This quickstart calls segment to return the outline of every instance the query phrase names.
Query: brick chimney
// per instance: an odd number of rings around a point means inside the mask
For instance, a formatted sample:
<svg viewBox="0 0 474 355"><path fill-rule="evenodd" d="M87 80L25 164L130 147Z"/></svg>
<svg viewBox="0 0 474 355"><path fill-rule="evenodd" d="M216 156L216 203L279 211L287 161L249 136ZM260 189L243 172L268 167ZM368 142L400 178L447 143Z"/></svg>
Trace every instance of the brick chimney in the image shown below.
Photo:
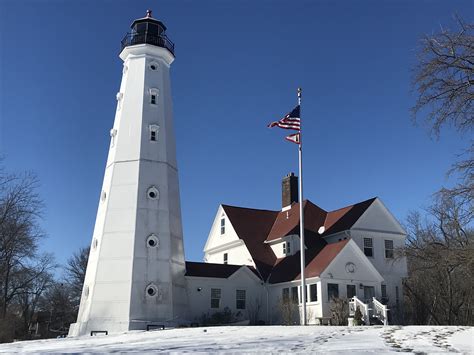
<svg viewBox="0 0 474 355"><path fill-rule="evenodd" d="M298 177L294 173L290 173L284 177L282 181L282 210L289 206L294 202L298 202Z"/></svg>

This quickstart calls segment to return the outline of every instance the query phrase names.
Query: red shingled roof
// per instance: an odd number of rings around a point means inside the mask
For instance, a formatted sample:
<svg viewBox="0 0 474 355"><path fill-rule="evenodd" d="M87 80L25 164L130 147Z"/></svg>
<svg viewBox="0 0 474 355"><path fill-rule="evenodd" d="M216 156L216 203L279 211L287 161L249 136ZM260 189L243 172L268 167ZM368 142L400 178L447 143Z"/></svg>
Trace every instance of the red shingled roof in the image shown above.
<svg viewBox="0 0 474 355"><path fill-rule="evenodd" d="M277 211L260 210L222 205L225 212L240 239L244 241L258 269L265 279L274 263L276 258L270 246L264 243L265 240L273 224L278 213Z"/></svg>
<svg viewBox="0 0 474 355"><path fill-rule="evenodd" d="M290 234L299 234L299 203L293 203L290 209L279 213L266 240L267 242L278 239ZM305 230L309 230L315 232L323 225L327 212L306 199L303 203L304 218Z"/></svg>
<svg viewBox="0 0 474 355"><path fill-rule="evenodd" d="M277 260L268 242L278 239L291 234L299 234L299 204L294 202L288 211L274 211L253 209L222 205L225 212L240 239L244 242L255 263L257 270L251 269L257 274L273 283L295 280L300 277L300 256L299 252L291 256ZM373 198L368 200L333 211L327 212L306 199L303 204L305 223L306 261L307 278L317 276L323 271L346 244L347 240L336 243L328 244L323 237L350 229L377 198ZM188 263L191 270L186 274L193 277L195 273L202 275L218 275L204 277L222 277L232 270L232 267L236 268L232 273L240 267L235 265L224 265L227 269L220 269L221 264L214 264L196 263L204 265L220 265L207 268L187 262L186 266L188 270ZM321 235L317 232L321 226L325 226L325 232Z"/></svg>
<svg viewBox="0 0 474 355"><path fill-rule="evenodd" d="M344 240L342 241L312 248L306 250L305 255L306 266L305 269L305 277L315 277L321 274L350 240ZM279 283L300 279L300 252L298 252L291 256L279 259L274 267L268 280L271 283Z"/></svg>

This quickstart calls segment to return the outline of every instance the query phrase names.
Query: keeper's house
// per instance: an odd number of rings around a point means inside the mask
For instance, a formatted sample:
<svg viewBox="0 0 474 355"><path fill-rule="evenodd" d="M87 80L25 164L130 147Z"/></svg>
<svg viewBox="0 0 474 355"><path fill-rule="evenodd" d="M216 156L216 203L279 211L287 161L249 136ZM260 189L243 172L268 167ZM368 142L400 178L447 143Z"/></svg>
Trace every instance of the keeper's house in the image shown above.
<svg viewBox="0 0 474 355"><path fill-rule="evenodd" d="M269 324L278 324L284 321L285 308L290 303L296 308L301 307L299 217L297 177L290 173L282 181L282 209L278 211L263 210L223 205L219 206L204 249L204 263L186 262L186 272L188 299L191 318L198 321L202 314L222 311L225 307L247 319L257 319ZM378 197L332 211L326 211L308 200L303 201L305 225L306 269L308 323L318 323L331 317L330 302L332 298L351 299L350 306L360 308L368 325L370 318L376 318L385 323L400 311L402 306L402 280L407 274L406 259L396 257L396 249L404 245L406 232Z"/></svg>

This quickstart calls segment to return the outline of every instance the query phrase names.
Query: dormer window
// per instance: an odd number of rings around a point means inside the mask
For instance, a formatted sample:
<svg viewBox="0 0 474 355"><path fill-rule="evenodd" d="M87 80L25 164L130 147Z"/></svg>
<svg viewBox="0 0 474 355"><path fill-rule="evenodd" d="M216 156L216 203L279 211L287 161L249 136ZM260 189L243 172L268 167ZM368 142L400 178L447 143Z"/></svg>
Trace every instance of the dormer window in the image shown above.
<svg viewBox="0 0 474 355"><path fill-rule="evenodd" d="M292 254L291 253L291 243L288 241L283 243L283 254L286 255Z"/></svg>
<svg viewBox="0 0 474 355"><path fill-rule="evenodd" d="M149 126L150 141L155 142L157 141L157 138L159 130L159 126L155 124Z"/></svg>
<svg viewBox="0 0 474 355"><path fill-rule="evenodd" d="M158 101L158 96L159 92L158 89L154 88L153 88L149 90L150 98L150 104L155 105L157 105Z"/></svg>
<svg viewBox="0 0 474 355"><path fill-rule="evenodd" d="M221 235L225 234L225 217L222 217L220 221L221 222L221 226L220 233Z"/></svg>

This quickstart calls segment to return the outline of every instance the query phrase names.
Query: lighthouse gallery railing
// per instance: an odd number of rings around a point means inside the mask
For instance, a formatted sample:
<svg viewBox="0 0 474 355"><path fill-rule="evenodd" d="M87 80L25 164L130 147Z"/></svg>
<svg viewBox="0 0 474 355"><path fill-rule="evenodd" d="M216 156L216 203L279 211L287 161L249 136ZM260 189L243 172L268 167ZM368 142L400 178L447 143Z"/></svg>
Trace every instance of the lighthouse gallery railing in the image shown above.
<svg viewBox="0 0 474 355"><path fill-rule="evenodd" d="M170 40L169 40L167 36L163 34L159 35L146 32L142 33L138 33L130 32L132 33L127 33L124 37L121 42L121 49L122 51L125 47L140 44L149 44L168 49L174 56L174 43Z"/></svg>

